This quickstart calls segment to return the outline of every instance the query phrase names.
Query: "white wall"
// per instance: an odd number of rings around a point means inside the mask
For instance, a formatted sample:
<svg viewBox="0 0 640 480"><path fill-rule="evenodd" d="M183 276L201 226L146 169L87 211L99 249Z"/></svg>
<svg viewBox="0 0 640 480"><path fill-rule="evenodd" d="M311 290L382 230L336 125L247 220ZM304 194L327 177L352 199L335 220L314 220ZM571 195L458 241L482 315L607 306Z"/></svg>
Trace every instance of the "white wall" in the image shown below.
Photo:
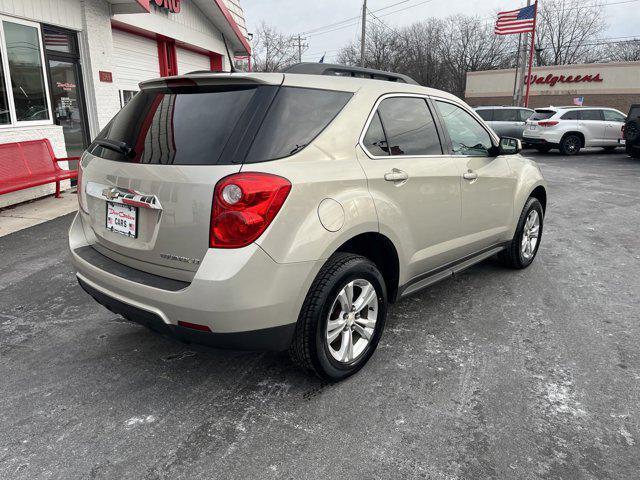
<svg viewBox="0 0 640 480"><path fill-rule="evenodd" d="M223 55L225 62L227 56L222 36L216 27L209 21L204 13L191 1L181 1L181 10L178 14L170 13L165 10L156 8L151 1L151 14L127 15L114 15L114 20L148 31L156 32L194 46Z"/></svg>
<svg viewBox="0 0 640 480"><path fill-rule="evenodd" d="M82 34L80 35L81 59L85 84L85 90L88 110L90 133L92 139L103 128L120 109L120 102L118 90L115 82L111 83L99 81L99 71L113 72L113 59L114 51L111 24L111 14L109 5L103 0L83 0L84 8L82 12Z"/></svg>
<svg viewBox="0 0 640 480"><path fill-rule="evenodd" d="M0 13L40 22L61 26L67 28L78 30L82 28L81 2L78 0L0 0Z"/></svg>

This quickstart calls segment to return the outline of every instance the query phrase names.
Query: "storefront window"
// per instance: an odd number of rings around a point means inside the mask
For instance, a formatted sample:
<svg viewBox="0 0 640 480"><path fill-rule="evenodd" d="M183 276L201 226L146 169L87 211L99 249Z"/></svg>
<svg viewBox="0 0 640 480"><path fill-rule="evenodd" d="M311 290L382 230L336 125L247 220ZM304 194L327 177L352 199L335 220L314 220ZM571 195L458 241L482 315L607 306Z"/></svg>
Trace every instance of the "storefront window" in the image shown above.
<svg viewBox="0 0 640 480"><path fill-rule="evenodd" d="M3 24L6 49L17 121L39 121L49 119L49 115L38 29L27 25L4 21Z"/></svg>
<svg viewBox="0 0 640 480"><path fill-rule="evenodd" d="M2 59L0 55L0 125L8 124L11 122L6 89L5 85L6 85L3 68Z"/></svg>

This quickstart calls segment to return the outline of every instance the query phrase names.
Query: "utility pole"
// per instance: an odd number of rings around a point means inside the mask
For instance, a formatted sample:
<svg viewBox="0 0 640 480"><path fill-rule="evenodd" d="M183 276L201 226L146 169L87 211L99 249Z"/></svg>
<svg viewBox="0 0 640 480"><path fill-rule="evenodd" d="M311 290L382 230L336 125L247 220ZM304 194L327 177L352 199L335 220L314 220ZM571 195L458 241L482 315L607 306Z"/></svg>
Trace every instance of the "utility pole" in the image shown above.
<svg viewBox="0 0 640 480"><path fill-rule="evenodd" d="M365 46L366 30L367 4L367 0L363 0L362 14L362 18L361 45L361 66L365 68Z"/></svg>
<svg viewBox="0 0 640 480"><path fill-rule="evenodd" d="M307 48L307 45L303 43L306 39L299 34L298 33L297 37L294 37L294 46L296 46L298 51L298 62L301 63L302 61L302 56L303 48Z"/></svg>

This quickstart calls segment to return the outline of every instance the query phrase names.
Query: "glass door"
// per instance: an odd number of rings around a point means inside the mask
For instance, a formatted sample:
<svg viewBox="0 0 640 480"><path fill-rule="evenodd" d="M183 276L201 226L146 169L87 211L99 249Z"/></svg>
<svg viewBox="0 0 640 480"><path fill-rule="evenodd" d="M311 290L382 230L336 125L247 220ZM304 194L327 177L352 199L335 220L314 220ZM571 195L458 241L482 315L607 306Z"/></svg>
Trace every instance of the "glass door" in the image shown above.
<svg viewBox="0 0 640 480"><path fill-rule="evenodd" d="M80 156L88 144L88 128L82 84L81 68L79 60L77 33L53 27L45 26L43 30L44 42L48 67L51 100L53 115L55 123L62 126L68 156ZM70 168L76 168L73 164Z"/></svg>

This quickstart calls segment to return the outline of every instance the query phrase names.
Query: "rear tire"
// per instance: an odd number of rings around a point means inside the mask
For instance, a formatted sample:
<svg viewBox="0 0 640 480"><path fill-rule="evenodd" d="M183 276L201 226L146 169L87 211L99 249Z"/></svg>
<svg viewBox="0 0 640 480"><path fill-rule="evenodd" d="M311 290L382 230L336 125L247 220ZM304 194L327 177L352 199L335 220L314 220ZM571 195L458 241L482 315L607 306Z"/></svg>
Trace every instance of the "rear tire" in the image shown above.
<svg viewBox="0 0 640 480"><path fill-rule="evenodd" d="M359 255L339 252L333 255L323 266L313 282L306 297L299 315L293 340L289 352L294 363L328 381L340 381L355 373L365 365L374 352L384 329L387 309L387 294L384 280L376 265L368 259Z"/></svg>
<svg viewBox="0 0 640 480"><path fill-rule="evenodd" d="M541 204L537 198L529 197L523 209L518 222L515 234L512 240L504 251L500 252L499 257L506 266L516 269L523 269L529 266L534 260L538 250L543 230L544 212ZM535 237L535 244L530 243ZM528 242L529 248L524 247Z"/></svg>
<svg viewBox="0 0 640 480"><path fill-rule="evenodd" d="M582 147L582 142L581 138L577 135L573 134L568 134L561 140L560 145L560 152L564 155L572 156L578 153Z"/></svg>

